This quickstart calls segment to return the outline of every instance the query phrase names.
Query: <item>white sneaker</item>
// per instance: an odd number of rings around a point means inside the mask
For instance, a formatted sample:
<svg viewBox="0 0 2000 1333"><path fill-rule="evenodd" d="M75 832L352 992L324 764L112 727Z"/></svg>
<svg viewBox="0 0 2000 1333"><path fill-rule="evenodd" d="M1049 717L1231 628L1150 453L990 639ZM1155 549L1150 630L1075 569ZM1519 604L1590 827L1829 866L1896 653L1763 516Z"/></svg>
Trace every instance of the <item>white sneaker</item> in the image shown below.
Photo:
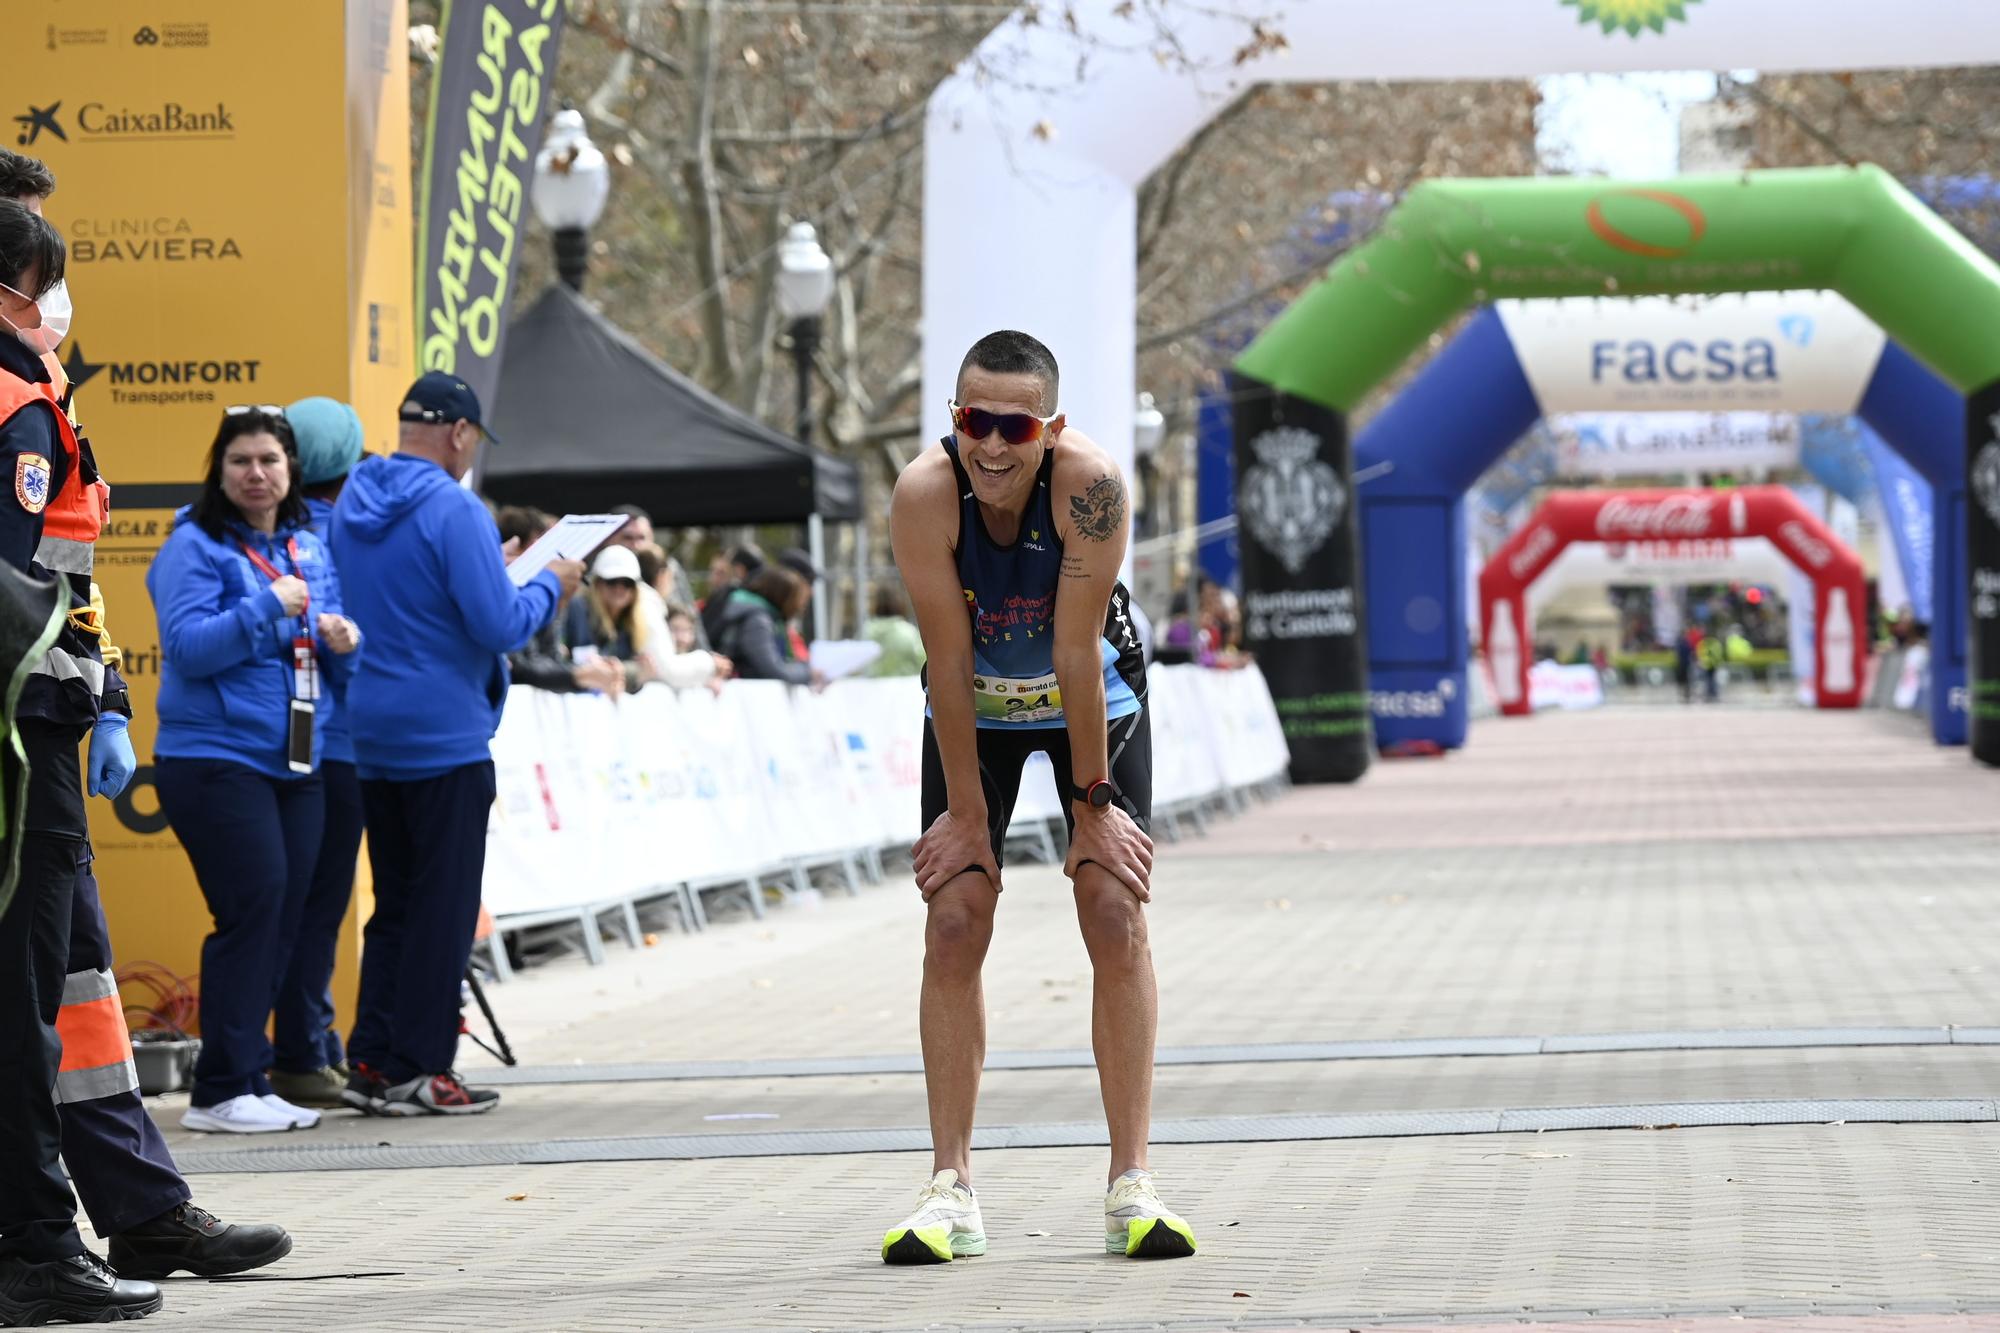
<svg viewBox="0 0 2000 1333"><path fill-rule="evenodd" d="M316 1128L321 1122L320 1112L289 1103L274 1093L262 1095L259 1099L270 1110L289 1119L295 1128L304 1129Z"/></svg>
<svg viewBox="0 0 2000 1333"><path fill-rule="evenodd" d="M1120 1175L1108 1192L1105 1205L1105 1252L1133 1257L1158 1258L1188 1257L1196 1252L1196 1242L1191 1226L1163 1205L1155 1190L1152 1173L1137 1168Z"/></svg>
<svg viewBox="0 0 2000 1333"><path fill-rule="evenodd" d="M202 1132L247 1134L291 1131L296 1125L292 1117L275 1111L256 1095L244 1094L208 1107L190 1107L181 1120L183 1128Z"/></svg>
<svg viewBox="0 0 2000 1333"><path fill-rule="evenodd" d="M960 1183L955 1170L939 1170L919 1194L916 1211L886 1233L882 1247L883 1261L890 1264L923 1264L947 1262L956 1257L970 1257L986 1254L986 1243L981 1216L971 1186Z"/></svg>

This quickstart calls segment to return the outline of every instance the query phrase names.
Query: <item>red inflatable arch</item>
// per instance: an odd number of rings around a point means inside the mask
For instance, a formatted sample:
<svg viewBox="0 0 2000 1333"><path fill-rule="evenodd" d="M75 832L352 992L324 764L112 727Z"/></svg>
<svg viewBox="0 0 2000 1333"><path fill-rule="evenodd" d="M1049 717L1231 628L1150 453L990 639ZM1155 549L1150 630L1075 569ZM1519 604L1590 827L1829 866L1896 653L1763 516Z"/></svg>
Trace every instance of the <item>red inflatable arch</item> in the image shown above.
<svg viewBox="0 0 2000 1333"><path fill-rule="evenodd" d="M1571 542L1671 542L1760 536L1767 538L1814 583L1815 697L1820 708L1853 708L1859 705L1867 643L1864 574L1860 559L1784 486L1754 486L1721 490L1572 491L1551 493L1536 513L1491 559L1479 577L1481 639L1494 675L1502 713L1528 715L1532 639L1525 592Z"/></svg>

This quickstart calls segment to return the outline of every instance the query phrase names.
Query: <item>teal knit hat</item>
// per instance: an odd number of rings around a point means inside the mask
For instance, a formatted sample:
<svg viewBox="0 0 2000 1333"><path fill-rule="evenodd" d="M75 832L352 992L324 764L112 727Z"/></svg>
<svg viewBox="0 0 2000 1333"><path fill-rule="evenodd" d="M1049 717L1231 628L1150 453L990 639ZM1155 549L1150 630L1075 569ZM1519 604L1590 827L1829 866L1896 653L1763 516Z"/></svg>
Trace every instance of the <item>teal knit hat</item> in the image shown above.
<svg viewBox="0 0 2000 1333"><path fill-rule="evenodd" d="M308 397L286 407L285 414L294 434L301 467L301 484L309 486L330 482L345 476L364 454L364 431L358 414L349 404L325 397Z"/></svg>

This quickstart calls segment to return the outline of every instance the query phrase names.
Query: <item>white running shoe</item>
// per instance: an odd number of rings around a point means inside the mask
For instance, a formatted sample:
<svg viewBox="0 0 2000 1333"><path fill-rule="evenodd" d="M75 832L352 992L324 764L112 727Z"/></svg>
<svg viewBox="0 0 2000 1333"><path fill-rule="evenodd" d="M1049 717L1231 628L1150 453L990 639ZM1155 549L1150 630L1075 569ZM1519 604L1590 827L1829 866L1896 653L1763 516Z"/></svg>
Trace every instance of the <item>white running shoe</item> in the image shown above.
<svg viewBox="0 0 2000 1333"><path fill-rule="evenodd" d="M1155 1189L1151 1172L1137 1168L1120 1175L1108 1192L1105 1205L1105 1252L1145 1258L1188 1257L1196 1252L1196 1240L1190 1225L1163 1205Z"/></svg>
<svg viewBox="0 0 2000 1333"><path fill-rule="evenodd" d="M257 1095L243 1094L208 1107L190 1107L181 1120L183 1128L202 1132L246 1134L286 1132L298 1127L291 1116L282 1114L268 1106Z"/></svg>
<svg viewBox="0 0 2000 1333"><path fill-rule="evenodd" d="M265 1106L274 1112L291 1120L293 1127L300 1129L311 1129L320 1125L321 1117L319 1112L290 1103L273 1093L262 1095L259 1099Z"/></svg>
<svg viewBox="0 0 2000 1333"><path fill-rule="evenodd" d="M919 1194L916 1211L885 1235L881 1251L884 1262L890 1264L916 1264L947 1263L955 1257L971 1257L986 1254L986 1241L979 1209L971 1187L961 1183L955 1170L939 1170Z"/></svg>

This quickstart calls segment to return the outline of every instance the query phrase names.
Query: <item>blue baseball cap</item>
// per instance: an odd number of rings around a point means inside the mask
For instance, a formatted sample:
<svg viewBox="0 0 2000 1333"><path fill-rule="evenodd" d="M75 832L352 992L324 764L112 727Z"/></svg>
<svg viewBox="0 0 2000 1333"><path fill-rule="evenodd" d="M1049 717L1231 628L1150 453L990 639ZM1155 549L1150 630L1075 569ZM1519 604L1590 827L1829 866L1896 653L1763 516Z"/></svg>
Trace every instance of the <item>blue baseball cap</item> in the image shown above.
<svg viewBox="0 0 2000 1333"><path fill-rule="evenodd" d="M501 443L482 423L480 402L476 394L463 380L444 372L434 371L427 373L414 382L406 394L399 411L399 420L432 424L449 424L463 419L480 428L486 439L495 444Z"/></svg>

